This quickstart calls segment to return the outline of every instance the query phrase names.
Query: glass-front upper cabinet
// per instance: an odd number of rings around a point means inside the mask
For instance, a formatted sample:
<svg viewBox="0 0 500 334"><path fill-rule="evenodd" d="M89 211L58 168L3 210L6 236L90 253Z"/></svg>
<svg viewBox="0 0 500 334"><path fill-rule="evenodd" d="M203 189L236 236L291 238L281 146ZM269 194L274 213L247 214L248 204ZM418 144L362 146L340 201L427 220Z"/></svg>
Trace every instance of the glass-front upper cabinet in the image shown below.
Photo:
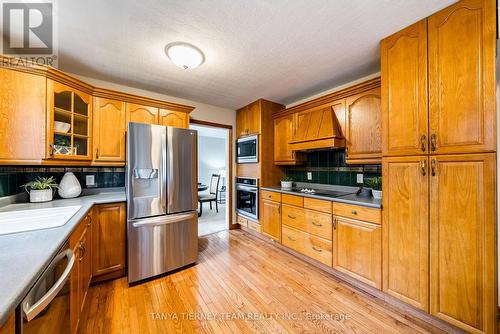
<svg viewBox="0 0 500 334"><path fill-rule="evenodd" d="M48 157L55 159L86 160L92 160L92 150L91 146L92 140L92 114L91 96L78 90L48 79L47 86L49 124L48 129Z"/></svg>

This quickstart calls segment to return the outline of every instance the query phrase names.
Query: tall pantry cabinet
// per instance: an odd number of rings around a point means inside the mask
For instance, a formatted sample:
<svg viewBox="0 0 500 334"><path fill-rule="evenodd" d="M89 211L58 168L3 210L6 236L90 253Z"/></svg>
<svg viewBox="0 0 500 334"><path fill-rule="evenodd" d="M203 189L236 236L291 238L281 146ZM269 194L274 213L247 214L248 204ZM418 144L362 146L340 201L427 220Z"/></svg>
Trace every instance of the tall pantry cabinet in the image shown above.
<svg viewBox="0 0 500 334"><path fill-rule="evenodd" d="M496 333L497 307L496 202L496 131L495 64L496 8L494 0L463 0L381 41L383 191L383 211L384 219L383 242L383 290L391 295L471 333Z"/></svg>

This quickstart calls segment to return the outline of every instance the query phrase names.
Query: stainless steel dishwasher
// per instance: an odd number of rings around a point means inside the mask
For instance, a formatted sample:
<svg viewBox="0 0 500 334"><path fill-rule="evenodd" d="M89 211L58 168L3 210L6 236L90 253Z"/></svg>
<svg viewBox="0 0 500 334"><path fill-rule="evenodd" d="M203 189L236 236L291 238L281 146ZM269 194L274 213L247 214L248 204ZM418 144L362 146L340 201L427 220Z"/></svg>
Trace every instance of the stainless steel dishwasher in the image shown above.
<svg viewBox="0 0 500 334"><path fill-rule="evenodd" d="M45 270L28 293L18 308L17 312L18 318L17 323L19 324L17 333L27 334L36 333L70 333L70 284L69 279L75 260L74 252L69 248L69 243L66 243Z"/></svg>

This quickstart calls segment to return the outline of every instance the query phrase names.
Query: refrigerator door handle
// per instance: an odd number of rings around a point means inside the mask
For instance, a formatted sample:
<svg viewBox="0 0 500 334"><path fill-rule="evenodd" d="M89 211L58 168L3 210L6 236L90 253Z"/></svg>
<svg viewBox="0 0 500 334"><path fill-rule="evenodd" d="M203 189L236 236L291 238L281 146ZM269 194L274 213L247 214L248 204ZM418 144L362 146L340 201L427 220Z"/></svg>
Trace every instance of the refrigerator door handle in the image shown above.
<svg viewBox="0 0 500 334"><path fill-rule="evenodd" d="M161 194L161 204L163 211L163 212L167 213L167 181L168 183L167 176L167 142L166 129L165 131L165 138L163 138L162 143L162 153L161 151L162 156L161 169L162 167L161 180L161 185L162 189Z"/></svg>
<svg viewBox="0 0 500 334"><path fill-rule="evenodd" d="M162 216L143 219L133 220L129 221L134 228L143 227L149 227L165 225L179 222L189 220L197 216L197 212L191 212L189 213L172 215L168 215Z"/></svg>

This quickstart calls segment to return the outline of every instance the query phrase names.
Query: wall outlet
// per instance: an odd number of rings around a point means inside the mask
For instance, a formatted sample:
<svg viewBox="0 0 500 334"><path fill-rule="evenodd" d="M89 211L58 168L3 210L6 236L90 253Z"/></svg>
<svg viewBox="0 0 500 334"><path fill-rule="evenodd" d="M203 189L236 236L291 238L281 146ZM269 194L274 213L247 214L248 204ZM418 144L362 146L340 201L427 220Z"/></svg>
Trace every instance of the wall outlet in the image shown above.
<svg viewBox="0 0 500 334"><path fill-rule="evenodd" d="M95 186L95 175L86 175L86 186L89 187Z"/></svg>
<svg viewBox="0 0 500 334"><path fill-rule="evenodd" d="M312 180L312 172L307 172L307 180Z"/></svg>
<svg viewBox="0 0 500 334"><path fill-rule="evenodd" d="M363 174L357 174L357 183L358 183L362 184L363 182Z"/></svg>

